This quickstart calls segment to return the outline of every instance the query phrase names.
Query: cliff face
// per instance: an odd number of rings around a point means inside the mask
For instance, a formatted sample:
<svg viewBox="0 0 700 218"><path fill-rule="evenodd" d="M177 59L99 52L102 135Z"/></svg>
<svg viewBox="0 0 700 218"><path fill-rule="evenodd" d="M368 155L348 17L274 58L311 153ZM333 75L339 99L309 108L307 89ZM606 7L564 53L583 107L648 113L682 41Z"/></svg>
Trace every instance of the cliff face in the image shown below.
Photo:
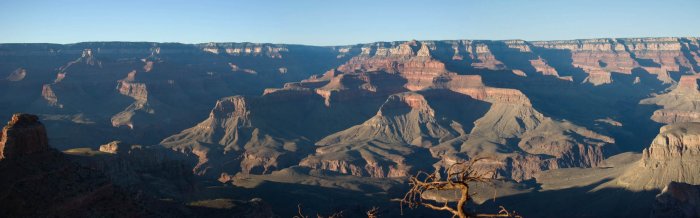
<svg viewBox="0 0 700 218"><path fill-rule="evenodd" d="M695 185L700 183L700 140L700 123L690 122L685 123L678 123L667 125L661 128L659 133L648 148L644 149L641 160L632 168L631 168L619 178L620 183L633 189L660 189L672 182L678 182L691 184Z"/></svg>
<svg viewBox="0 0 700 218"><path fill-rule="evenodd" d="M7 158L15 158L35 153L45 152L49 150L48 141L45 128L39 121L37 116L26 114L15 114L5 127L2 129L2 133L0 133L0 160Z"/></svg>
<svg viewBox="0 0 700 218"><path fill-rule="evenodd" d="M700 121L700 108L696 103L700 98L700 91L698 88L698 75L684 75L680 77L677 85L670 91L641 101L640 104L654 104L662 107L661 109L654 111L651 119L660 123L670 124L684 122L695 122Z"/></svg>
<svg viewBox="0 0 700 218"><path fill-rule="evenodd" d="M650 74L659 81L665 83L673 83L671 75L694 73L698 70L698 38L670 38L600 39L557 41L542 41L530 42L519 40L493 41L473 41L469 40L453 41L429 41L424 43L433 57L451 66L477 69L500 70L513 70L522 75L537 75L554 76L563 79L568 79L564 76L575 76L576 82L585 82L597 85L613 83L613 77L617 74L625 74L639 77L638 72ZM575 75L568 66L586 75ZM365 47L368 54L373 54L372 47Z"/></svg>
<svg viewBox="0 0 700 218"><path fill-rule="evenodd" d="M663 162L670 161L696 161L698 156L700 156L700 123L679 123L677 124L669 125L662 127L659 134L654 140L648 149L645 149L643 153L643 165L651 167L656 167Z"/></svg>
<svg viewBox="0 0 700 218"><path fill-rule="evenodd" d="M235 56L262 56L270 58L283 58L283 54L289 52L289 49L284 45L261 44L257 43L207 43L205 44L198 44L197 47L201 48L203 51L215 54L219 54L221 53L230 55Z"/></svg>
<svg viewBox="0 0 700 218"><path fill-rule="evenodd" d="M650 74L655 75L658 80L667 83L671 83L670 72L694 73L697 68L697 63L693 54L697 53L697 47L693 45L698 40L694 38L642 38L640 39L600 39L542 42L532 42L533 45L544 50L563 50L570 53L572 65L581 69L589 75L585 81L596 85L612 83L611 73L631 74L634 69L641 69Z"/></svg>

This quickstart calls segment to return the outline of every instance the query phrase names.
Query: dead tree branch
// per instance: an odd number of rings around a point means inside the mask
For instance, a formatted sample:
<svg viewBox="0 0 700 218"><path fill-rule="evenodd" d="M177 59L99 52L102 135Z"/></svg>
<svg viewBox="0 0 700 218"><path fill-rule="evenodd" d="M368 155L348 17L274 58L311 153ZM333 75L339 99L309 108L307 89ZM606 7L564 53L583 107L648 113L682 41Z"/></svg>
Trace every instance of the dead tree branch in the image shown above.
<svg viewBox="0 0 700 218"><path fill-rule="evenodd" d="M325 217L319 214L316 215L317 218L342 218L343 216L343 211L339 211L341 212L336 212L329 216ZM298 215L293 217L294 218L309 218L309 216L304 215L304 213L302 211L302 205L300 204L298 204Z"/></svg>
<svg viewBox="0 0 700 218"><path fill-rule="evenodd" d="M486 183L490 182L494 179L495 173L475 169L474 164L486 158L478 158L467 162L455 163L448 167L445 172L446 176L442 179L437 171L431 174L420 172L409 178L409 184L411 188L405 195L401 201L402 211L403 214L403 204L412 209L420 206L439 211L445 211L449 212L455 217L463 218L474 217L521 217L511 212L502 207L498 214L473 214L465 211L466 204L471 200L471 196L476 193L470 193L469 183L480 182ZM432 199L425 199L424 194L428 192L446 191L444 190L457 191L461 194L455 206L451 206L449 201L442 202Z"/></svg>

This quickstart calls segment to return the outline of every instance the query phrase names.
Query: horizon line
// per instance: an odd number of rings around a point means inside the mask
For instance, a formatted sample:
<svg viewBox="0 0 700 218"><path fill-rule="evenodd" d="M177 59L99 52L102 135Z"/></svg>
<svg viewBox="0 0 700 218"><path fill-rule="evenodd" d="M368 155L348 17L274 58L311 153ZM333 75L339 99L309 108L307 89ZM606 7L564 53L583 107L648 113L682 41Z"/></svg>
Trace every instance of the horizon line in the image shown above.
<svg viewBox="0 0 700 218"><path fill-rule="evenodd" d="M698 39L700 36L649 36L647 37L599 37L583 38L563 39L541 40L528 40L513 38L515 39L434 39L422 40L418 39L404 40L382 40L370 42L348 44L330 45L318 45L298 43L258 42L243 41L239 42L233 41L221 41L199 42L190 43L186 42L151 41L123 41L115 40L93 41L82 41L70 43L37 42L0 42L0 45L21 44L39 44L62 45L73 45L87 43L147 43L170 44L197 45L208 44L212 43L217 44L231 43L244 44L257 44L288 45L304 46L325 47L331 47L350 46L371 44L378 43L409 42L409 41L428 42L451 41L492 41L496 42L501 41L514 41L537 42L573 41L591 40L600 39L648 39L671 38L693 38Z"/></svg>

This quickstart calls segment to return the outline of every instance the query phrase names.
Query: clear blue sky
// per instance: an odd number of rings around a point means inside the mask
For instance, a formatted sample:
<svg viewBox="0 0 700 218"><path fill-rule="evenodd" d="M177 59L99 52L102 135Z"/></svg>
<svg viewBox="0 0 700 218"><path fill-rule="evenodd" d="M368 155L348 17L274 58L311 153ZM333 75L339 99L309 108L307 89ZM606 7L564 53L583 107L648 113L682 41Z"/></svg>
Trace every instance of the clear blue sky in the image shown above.
<svg viewBox="0 0 700 218"><path fill-rule="evenodd" d="M540 40L617 37L700 36L700 0L479 0L429 1L355 0L351 1L321 0L261 0L223 1L201 0L184 1L180 0L94 0L90 1L68 0L0 0L0 43L23 42L71 43L85 41L143 41L192 43L209 42L265 42L322 45L340 45L380 41L444 39L513 39Z"/></svg>

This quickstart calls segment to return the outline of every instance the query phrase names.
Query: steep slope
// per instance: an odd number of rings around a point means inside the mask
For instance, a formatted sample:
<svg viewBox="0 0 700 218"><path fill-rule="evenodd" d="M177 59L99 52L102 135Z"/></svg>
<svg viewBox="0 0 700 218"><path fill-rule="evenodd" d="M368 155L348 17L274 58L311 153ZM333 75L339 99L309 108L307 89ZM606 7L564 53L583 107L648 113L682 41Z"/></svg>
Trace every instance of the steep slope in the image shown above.
<svg viewBox="0 0 700 218"><path fill-rule="evenodd" d="M340 102L328 108L322 97L308 90L285 89L272 91L257 97L234 96L219 100L211 112L209 118L195 126L165 139L160 143L165 147L198 156L200 162L195 168L195 173L204 174L210 169L214 169L213 175L217 176L222 171L230 173L242 172L259 174L266 173L294 165L311 151L313 142L326 135L358 123L370 116L367 108L373 108L373 99L367 98L357 101L367 105L361 106L347 104Z"/></svg>
<svg viewBox="0 0 700 218"><path fill-rule="evenodd" d="M376 115L363 123L325 137L316 143L319 147L315 154L302 160L300 165L313 168L324 169L359 176L382 177L398 177L407 176L418 168L424 169L437 160L429 156L427 148L452 139L465 133L471 123L459 123L470 116L454 117L447 117L447 115L453 115L440 110L438 114L430 105L431 103L436 105L454 102L455 108L476 114L486 110L488 104L447 92L435 93L423 93L407 92L390 96L380 108ZM425 99L432 97L430 102Z"/></svg>
<svg viewBox="0 0 700 218"><path fill-rule="evenodd" d="M295 142L272 136L256 126L257 122L250 110L250 102L243 97L237 96L223 99L217 102L208 119L194 127L186 130L179 134L166 138L161 143L166 147L176 150L197 155L199 161L194 170L196 174L205 174L217 160L210 160L216 155L227 155L227 161L238 160L239 164L231 164L243 172L264 173L278 168L282 168L292 164L281 156L288 152L298 152L298 143L309 143L303 141ZM215 165L214 167L219 169L224 166Z"/></svg>
<svg viewBox="0 0 700 218"><path fill-rule="evenodd" d="M476 125L468 137L461 138L441 146L450 147L455 150L460 149L458 155L447 155L445 160L449 163L463 161L464 157L489 157L497 162L484 163L485 167L496 170L497 175L518 180L524 180L532 178L536 173L546 170L573 167L593 167L600 166L605 158L616 150L613 139L576 125L569 122L553 120L528 107L495 104L481 119L476 121Z"/></svg>

